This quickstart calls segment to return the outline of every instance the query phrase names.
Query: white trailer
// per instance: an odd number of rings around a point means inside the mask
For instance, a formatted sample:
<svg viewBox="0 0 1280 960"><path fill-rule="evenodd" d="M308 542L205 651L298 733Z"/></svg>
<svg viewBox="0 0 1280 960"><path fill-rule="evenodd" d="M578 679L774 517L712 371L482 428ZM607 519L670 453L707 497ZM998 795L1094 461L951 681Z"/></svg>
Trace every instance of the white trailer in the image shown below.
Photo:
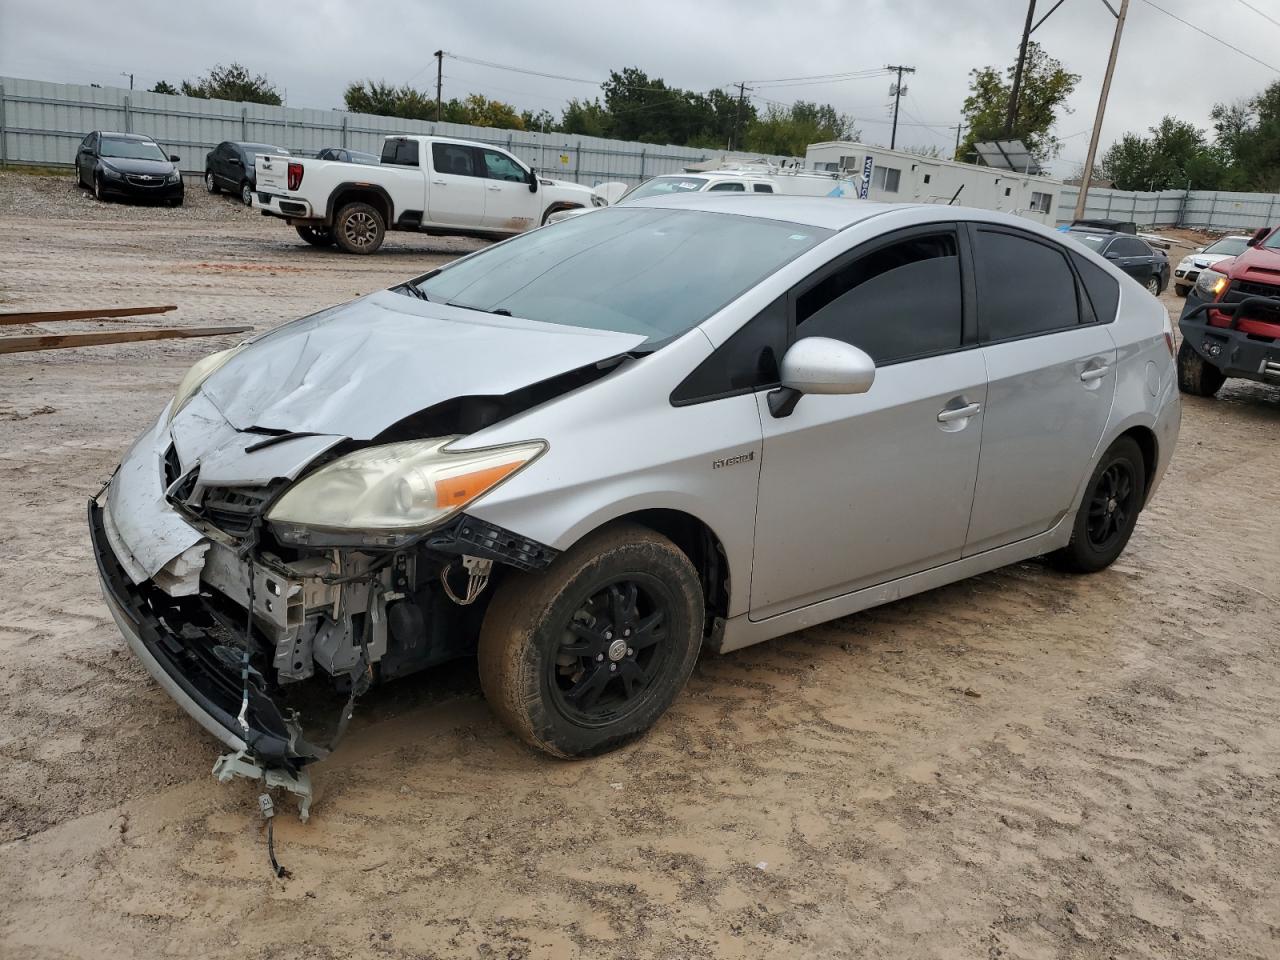
<svg viewBox="0 0 1280 960"><path fill-rule="evenodd" d="M837 141L811 144L806 151L806 165L815 172L843 174L854 179L862 197L872 200L947 204L953 201L958 205L1001 211L1026 217L1048 226L1055 225L1057 205L1064 183L1042 176L928 157L853 142Z"/></svg>

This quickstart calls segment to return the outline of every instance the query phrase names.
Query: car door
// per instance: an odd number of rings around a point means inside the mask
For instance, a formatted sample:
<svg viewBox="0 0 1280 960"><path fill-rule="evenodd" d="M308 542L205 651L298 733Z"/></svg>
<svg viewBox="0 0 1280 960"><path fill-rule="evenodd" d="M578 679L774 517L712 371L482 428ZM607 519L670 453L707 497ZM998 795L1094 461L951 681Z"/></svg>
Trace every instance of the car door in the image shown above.
<svg viewBox="0 0 1280 960"><path fill-rule="evenodd" d="M475 148L479 166L485 177L485 200L484 225L498 230L519 232L540 224L541 195L529 189L529 172L513 158L504 152L486 148Z"/></svg>
<svg viewBox="0 0 1280 960"><path fill-rule="evenodd" d="M788 416L774 418L764 393L757 398L764 436L751 591L751 618L764 618L959 559L964 546L978 467L987 378L972 317L972 285L962 268L961 249L966 237L953 225L944 223L895 233L854 250L795 288L790 299L795 338L829 336L863 348L876 362L876 380L864 395L804 395Z"/></svg>
<svg viewBox="0 0 1280 960"><path fill-rule="evenodd" d="M444 142L431 143L431 159L432 169L429 176L428 205L428 218L433 224L474 229L483 227L486 196L486 180L479 166L479 157L476 150L469 145Z"/></svg>
<svg viewBox="0 0 1280 960"><path fill-rule="evenodd" d="M1106 323L1099 323L1062 247L1055 241L1001 226L971 226L976 283L978 330L989 377L981 460L966 555L1046 532L1067 514L1090 466L1109 417L1116 384L1117 350Z"/></svg>
<svg viewBox="0 0 1280 960"><path fill-rule="evenodd" d="M91 133L85 137L78 148L76 161L78 177L82 184L91 184L91 175L95 158L94 153L97 137L97 133Z"/></svg>

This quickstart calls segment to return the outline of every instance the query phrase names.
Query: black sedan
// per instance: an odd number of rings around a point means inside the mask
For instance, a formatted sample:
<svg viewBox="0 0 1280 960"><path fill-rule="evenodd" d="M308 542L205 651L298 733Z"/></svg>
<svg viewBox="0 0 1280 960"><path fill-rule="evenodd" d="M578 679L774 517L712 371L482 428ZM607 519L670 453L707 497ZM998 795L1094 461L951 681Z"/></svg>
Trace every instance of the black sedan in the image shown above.
<svg viewBox="0 0 1280 960"><path fill-rule="evenodd" d="M96 199L104 200L111 195L161 201L173 206L182 205L185 189L177 165L180 157L168 154L150 137L135 134L95 131L84 137L77 151L76 164L78 184L93 189Z"/></svg>
<svg viewBox="0 0 1280 960"><path fill-rule="evenodd" d="M317 159L345 162L368 165L375 165L380 163L380 157L376 155L348 149L341 147L326 147L317 152Z"/></svg>
<svg viewBox="0 0 1280 960"><path fill-rule="evenodd" d="M1085 227L1073 227L1065 231L1068 237L1100 254L1142 284L1154 295L1159 295L1168 285L1170 277L1170 267L1167 257L1164 253L1149 246L1145 241L1131 234Z"/></svg>
<svg viewBox="0 0 1280 960"><path fill-rule="evenodd" d="M239 196L245 206L251 206L256 183L256 157L260 154L290 156L289 151L277 146L261 143L224 141L206 155L205 187L211 195L225 190Z"/></svg>

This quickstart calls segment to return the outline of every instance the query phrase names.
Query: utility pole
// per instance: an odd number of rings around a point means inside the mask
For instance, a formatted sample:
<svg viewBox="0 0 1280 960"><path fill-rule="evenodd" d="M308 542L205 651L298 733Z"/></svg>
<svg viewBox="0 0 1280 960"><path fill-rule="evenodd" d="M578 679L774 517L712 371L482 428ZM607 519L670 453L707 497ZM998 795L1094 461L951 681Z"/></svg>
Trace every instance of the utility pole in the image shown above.
<svg viewBox="0 0 1280 960"><path fill-rule="evenodd" d="M730 151L734 149L735 142L738 138L744 105L745 99L745 82L741 82L737 85L739 88L739 94L737 108L732 132L726 149Z"/></svg>
<svg viewBox="0 0 1280 960"><path fill-rule="evenodd" d="M1029 0L1027 14L1018 57L1013 78L1006 121L1006 138L1012 139L1016 122L1018 104L1030 35L1033 27L1036 0Z"/></svg>
<svg viewBox="0 0 1280 960"><path fill-rule="evenodd" d="M1082 219L1085 214L1088 192L1112 79L1117 59L1120 42L1130 0L1120 0L1119 12L1112 11L1116 19L1115 30L1092 133L1074 214L1074 219Z"/></svg>
<svg viewBox="0 0 1280 960"><path fill-rule="evenodd" d="M129 87L130 91L133 91L134 87L134 74L126 72L121 72L120 76L127 76L130 82Z"/></svg>
<svg viewBox="0 0 1280 960"><path fill-rule="evenodd" d="M444 52L441 48L433 54L437 60L436 106L436 114L435 118L436 122L442 122L442 68Z"/></svg>
<svg viewBox="0 0 1280 960"><path fill-rule="evenodd" d="M953 155L953 160L959 161L959 152L961 140L961 135L963 127L963 123L958 123L956 126L956 136L955 149Z"/></svg>
<svg viewBox="0 0 1280 960"><path fill-rule="evenodd" d="M897 72L897 83L893 85L891 93L894 97L894 107L890 149L894 149L896 145L896 133L898 121L900 99L907 92L902 83L903 73L915 73L915 68L901 66L887 65L885 70L893 70Z"/></svg>

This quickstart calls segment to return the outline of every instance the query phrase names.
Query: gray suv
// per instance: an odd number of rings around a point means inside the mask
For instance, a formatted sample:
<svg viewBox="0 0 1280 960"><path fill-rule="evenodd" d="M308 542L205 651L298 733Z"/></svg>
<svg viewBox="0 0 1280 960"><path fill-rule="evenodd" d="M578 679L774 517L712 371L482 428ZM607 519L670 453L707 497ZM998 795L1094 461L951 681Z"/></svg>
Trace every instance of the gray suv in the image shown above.
<svg viewBox="0 0 1280 960"><path fill-rule="evenodd" d="M344 713L369 686L456 658L474 655L492 709L524 740L560 757L592 755L630 741L653 724L677 696L702 648L726 652L1043 553L1071 571L1100 571L1121 553L1173 454L1180 418L1169 318L1163 306L1109 262L1028 221L990 211L798 197L697 194L638 201L518 236L397 287L286 324L195 365L88 511L106 602L138 657L176 700L246 762L293 773L327 751L304 731L295 691L316 681L337 686Z"/></svg>

